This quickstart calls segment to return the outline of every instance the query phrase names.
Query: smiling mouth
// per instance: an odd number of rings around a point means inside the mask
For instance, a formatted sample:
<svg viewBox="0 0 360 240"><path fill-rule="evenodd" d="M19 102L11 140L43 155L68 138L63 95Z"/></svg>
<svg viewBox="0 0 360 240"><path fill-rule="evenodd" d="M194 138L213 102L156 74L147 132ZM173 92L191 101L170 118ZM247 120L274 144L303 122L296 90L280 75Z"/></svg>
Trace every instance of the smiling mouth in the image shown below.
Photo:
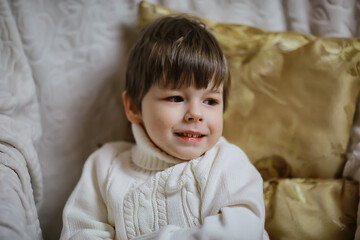
<svg viewBox="0 0 360 240"><path fill-rule="evenodd" d="M186 133L176 133L177 135L181 137L192 138L200 138L206 136L202 134Z"/></svg>

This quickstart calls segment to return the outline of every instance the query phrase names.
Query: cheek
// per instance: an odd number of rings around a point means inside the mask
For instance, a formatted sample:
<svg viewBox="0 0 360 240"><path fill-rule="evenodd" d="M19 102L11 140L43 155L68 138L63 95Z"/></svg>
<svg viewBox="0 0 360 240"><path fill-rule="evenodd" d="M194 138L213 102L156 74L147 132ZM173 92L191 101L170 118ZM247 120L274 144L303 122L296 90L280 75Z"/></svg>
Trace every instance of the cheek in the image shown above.
<svg viewBox="0 0 360 240"><path fill-rule="evenodd" d="M219 113L215 114L212 118L211 124L211 128L216 132L216 135L220 136L222 135L223 127L223 115L222 113Z"/></svg>
<svg viewBox="0 0 360 240"><path fill-rule="evenodd" d="M217 127L218 135L221 136L222 135L223 127L223 121L221 117L220 119L218 119L217 125L216 129Z"/></svg>
<svg viewBox="0 0 360 240"><path fill-rule="evenodd" d="M144 124L150 127L150 124L152 129L156 129L156 131L167 129L167 128L172 127L175 121L174 119L176 118L174 113L163 108L161 109L156 109L156 108L147 112L147 114L143 116Z"/></svg>

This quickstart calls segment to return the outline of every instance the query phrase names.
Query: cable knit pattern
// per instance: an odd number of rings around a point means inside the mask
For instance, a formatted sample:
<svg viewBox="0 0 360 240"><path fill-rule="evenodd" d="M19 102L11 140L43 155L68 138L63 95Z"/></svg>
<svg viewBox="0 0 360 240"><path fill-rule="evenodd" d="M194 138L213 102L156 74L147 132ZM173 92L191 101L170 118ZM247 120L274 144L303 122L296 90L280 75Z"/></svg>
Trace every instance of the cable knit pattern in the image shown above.
<svg viewBox="0 0 360 240"><path fill-rule="evenodd" d="M124 213L125 225L127 232L128 238L130 239L135 237L136 235L135 227L135 223L133 218L134 202L135 199L132 199L130 198L135 196L133 195L128 195L124 200Z"/></svg>
<svg viewBox="0 0 360 240"><path fill-rule="evenodd" d="M124 202L124 219L125 217L127 235L129 239L133 238L138 235L142 235L148 233L158 230L166 224L167 224L166 213L166 204L164 192L164 181L159 181L162 177L157 174L143 184L138 188L133 191L129 192L125 197Z"/></svg>
<svg viewBox="0 0 360 240"><path fill-rule="evenodd" d="M167 223L167 215L166 210L167 208L165 198L166 197L165 192L165 187L166 181L169 175L169 172L167 171L165 172L159 176L159 183L158 181L159 187L159 191L157 191L156 195L157 199L157 203L158 209L157 207L158 213L158 223L157 225L158 229L165 226Z"/></svg>
<svg viewBox="0 0 360 240"><path fill-rule="evenodd" d="M195 238L220 239L231 239L243 237L247 239L263 239L265 214L262 190L262 181L260 175L250 163L245 154L238 148L221 138L215 146L199 158L189 161L182 161L166 154L152 144L142 127L134 124L132 127L137 145L118 143L107 144L91 156L86 163L81 179L66 205L63 218L64 226L61 239L68 239L74 236L81 237L86 239L97 236L111 236L120 239L191 239Z"/></svg>

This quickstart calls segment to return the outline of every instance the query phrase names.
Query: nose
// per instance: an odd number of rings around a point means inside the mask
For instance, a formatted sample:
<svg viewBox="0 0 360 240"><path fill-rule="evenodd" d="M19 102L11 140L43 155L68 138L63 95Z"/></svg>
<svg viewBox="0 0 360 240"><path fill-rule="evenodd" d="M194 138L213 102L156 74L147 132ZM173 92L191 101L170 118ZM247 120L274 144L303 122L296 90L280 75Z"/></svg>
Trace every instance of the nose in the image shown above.
<svg viewBox="0 0 360 240"><path fill-rule="evenodd" d="M204 118L202 113L201 108L197 103L191 103L188 108L184 118L185 118L185 121L190 122L192 121L197 122L202 122Z"/></svg>

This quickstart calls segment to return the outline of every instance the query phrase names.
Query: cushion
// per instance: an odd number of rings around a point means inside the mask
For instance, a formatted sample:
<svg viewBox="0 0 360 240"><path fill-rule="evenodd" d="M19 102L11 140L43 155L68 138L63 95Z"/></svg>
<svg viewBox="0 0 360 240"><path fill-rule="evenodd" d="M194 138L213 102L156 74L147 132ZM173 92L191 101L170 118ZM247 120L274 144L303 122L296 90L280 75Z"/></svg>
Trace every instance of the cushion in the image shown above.
<svg viewBox="0 0 360 240"><path fill-rule="evenodd" d="M224 117L224 136L230 141L236 144L245 151L264 178L264 196L266 211L265 227L271 239L354 239L358 201L358 183L342 179L334 179L341 176L350 135L360 83L359 77L360 65L360 40L341 38L317 38L312 36L288 32L268 32L249 26L221 23L207 19L201 18L218 40L229 62L232 78L229 105ZM139 22L141 27L157 17L179 12L142 1L139 8Z"/></svg>
<svg viewBox="0 0 360 240"><path fill-rule="evenodd" d="M266 229L269 233L270 239L283 240L300 240L307 239L305 240L354 239L356 226L358 195L358 184L351 181L340 179L276 179L265 182L264 187L264 194L266 210Z"/></svg>
<svg viewBox="0 0 360 240"><path fill-rule="evenodd" d="M340 177L346 160L345 158L360 85L359 73L360 67L360 40L348 38L319 38L303 34L287 32L267 32L250 26L220 23L206 19L201 19L211 30L219 42L229 62L232 79L232 87L230 91L229 106L224 116L224 136L231 142L242 148L248 155L250 159L260 171L265 179L282 176L282 172L286 172L287 177L314 177L329 178ZM176 12L172 10L145 2L141 2L139 10L139 23L143 25L158 17Z"/></svg>

